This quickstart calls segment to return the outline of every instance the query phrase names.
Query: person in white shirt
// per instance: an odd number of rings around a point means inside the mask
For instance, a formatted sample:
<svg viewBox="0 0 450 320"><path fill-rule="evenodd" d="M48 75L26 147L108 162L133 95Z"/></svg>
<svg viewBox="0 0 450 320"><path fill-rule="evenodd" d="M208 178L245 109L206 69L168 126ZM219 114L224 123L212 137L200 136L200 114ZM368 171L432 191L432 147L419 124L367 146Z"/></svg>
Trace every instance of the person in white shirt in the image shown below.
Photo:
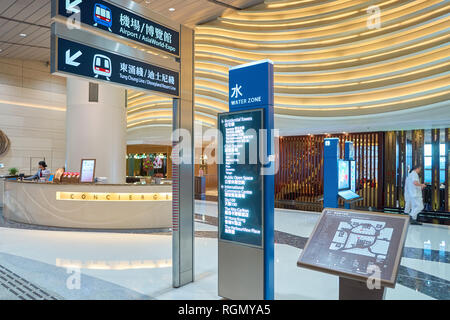
<svg viewBox="0 0 450 320"><path fill-rule="evenodd" d="M406 179L405 184L405 191L404 195L405 201L405 213L411 216L411 224L420 225L422 224L417 221L417 215L422 211L424 207L423 202L422 191L427 185L420 183L419 175L422 169L420 165L413 167L410 172Z"/></svg>

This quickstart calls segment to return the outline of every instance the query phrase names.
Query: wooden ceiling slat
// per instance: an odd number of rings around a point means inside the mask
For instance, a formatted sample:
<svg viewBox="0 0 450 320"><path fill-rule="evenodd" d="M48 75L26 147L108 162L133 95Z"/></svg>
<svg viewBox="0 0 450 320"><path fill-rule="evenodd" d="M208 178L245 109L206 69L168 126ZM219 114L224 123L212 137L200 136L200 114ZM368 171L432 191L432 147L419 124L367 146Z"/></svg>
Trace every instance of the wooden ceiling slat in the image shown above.
<svg viewBox="0 0 450 320"><path fill-rule="evenodd" d="M0 57L12 56L20 53L21 59L37 59L41 61L48 61L50 58L50 50L47 50L47 56L44 57L43 52L45 49L29 47L25 51L26 45L49 46L49 40L50 30L45 28L34 29L28 25L5 20L0 18L0 41L4 41L11 42L18 45L5 44L0 42ZM179 23L193 28L196 24L213 19L230 10L227 7L216 4L207 0L151 0L149 4L142 0L136 0L136 2L158 13L174 20ZM51 0L0 0L0 16L46 26L50 26L51 20L50 12L51 10ZM256 2L262 3L264 0L225 0L226 3L240 7L247 6ZM27 33L28 36L24 38L19 37L19 33ZM173 7L177 10L171 12L168 9ZM48 37L44 36L48 33Z"/></svg>
<svg viewBox="0 0 450 320"><path fill-rule="evenodd" d="M21 13L22 11L27 10L27 6L28 7L32 4L34 0L17 0L16 2L1 14L1 15L8 18L13 18L17 15ZM36 2L44 2L41 0L36 0Z"/></svg>
<svg viewBox="0 0 450 320"><path fill-rule="evenodd" d="M0 15L1 15L12 6L13 6L16 1L17 0L4 0L0 1Z"/></svg>

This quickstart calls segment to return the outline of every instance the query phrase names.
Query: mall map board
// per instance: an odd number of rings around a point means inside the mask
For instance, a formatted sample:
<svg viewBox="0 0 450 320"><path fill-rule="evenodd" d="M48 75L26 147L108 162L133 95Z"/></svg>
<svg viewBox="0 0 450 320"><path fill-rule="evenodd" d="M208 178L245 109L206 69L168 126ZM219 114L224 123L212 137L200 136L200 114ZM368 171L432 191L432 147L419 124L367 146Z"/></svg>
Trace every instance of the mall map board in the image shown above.
<svg viewBox="0 0 450 320"><path fill-rule="evenodd" d="M298 266L336 275L345 278L365 282L373 273L373 266L379 267L381 284L385 287L395 287L396 280L409 223L409 216L396 214L389 214L343 209L325 208L322 213L297 263Z"/></svg>
<svg viewBox="0 0 450 320"><path fill-rule="evenodd" d="M179 31L151 20L143 16L140 10L132 10L136 6L128 5L128 1L78 0L52 0L52 17L59 15L64 18L78 18L82 24L97 29L137 42L141 44L147 45L173 55L179 56Z"/></svg>

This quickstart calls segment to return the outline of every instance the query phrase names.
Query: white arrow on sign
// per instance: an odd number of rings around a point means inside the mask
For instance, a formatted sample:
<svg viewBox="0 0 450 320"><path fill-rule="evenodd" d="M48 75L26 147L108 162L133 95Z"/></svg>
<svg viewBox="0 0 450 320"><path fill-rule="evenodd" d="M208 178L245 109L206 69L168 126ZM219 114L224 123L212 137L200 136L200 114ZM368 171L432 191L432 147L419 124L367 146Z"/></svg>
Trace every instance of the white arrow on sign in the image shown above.
<svg viewBox="0 0 450 320"><path fill-rule="evenodd" d="M75 54L71 56L70 54L70 50L69 48L66 52L65 60L66 64L74 66L78 67L80 64L81 63L74 61L83 54L82 53L81 51L76 52Z"/></svg>
<svg viewBox="0 0 450 320"><path fill-rule="evenodd" d="M75 13L79 13L81 11L76 7L83 2L81 1L83 0L76 0L72 1L70 0L66 0L66 11Z"/></svg>

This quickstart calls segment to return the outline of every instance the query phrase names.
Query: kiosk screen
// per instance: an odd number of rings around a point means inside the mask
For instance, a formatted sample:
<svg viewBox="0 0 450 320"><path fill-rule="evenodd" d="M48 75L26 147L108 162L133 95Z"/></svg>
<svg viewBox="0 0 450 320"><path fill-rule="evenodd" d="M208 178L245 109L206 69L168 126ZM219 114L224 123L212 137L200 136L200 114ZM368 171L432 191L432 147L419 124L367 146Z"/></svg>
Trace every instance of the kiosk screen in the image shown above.
<svg viewBox="0 0 450 320"><path fill-rule="evenodd" d="M349 189L350 187L349 180L349 161L339 160L338 165L338 176L339 174L338 183L338 189L341 190Z"/></svg>

